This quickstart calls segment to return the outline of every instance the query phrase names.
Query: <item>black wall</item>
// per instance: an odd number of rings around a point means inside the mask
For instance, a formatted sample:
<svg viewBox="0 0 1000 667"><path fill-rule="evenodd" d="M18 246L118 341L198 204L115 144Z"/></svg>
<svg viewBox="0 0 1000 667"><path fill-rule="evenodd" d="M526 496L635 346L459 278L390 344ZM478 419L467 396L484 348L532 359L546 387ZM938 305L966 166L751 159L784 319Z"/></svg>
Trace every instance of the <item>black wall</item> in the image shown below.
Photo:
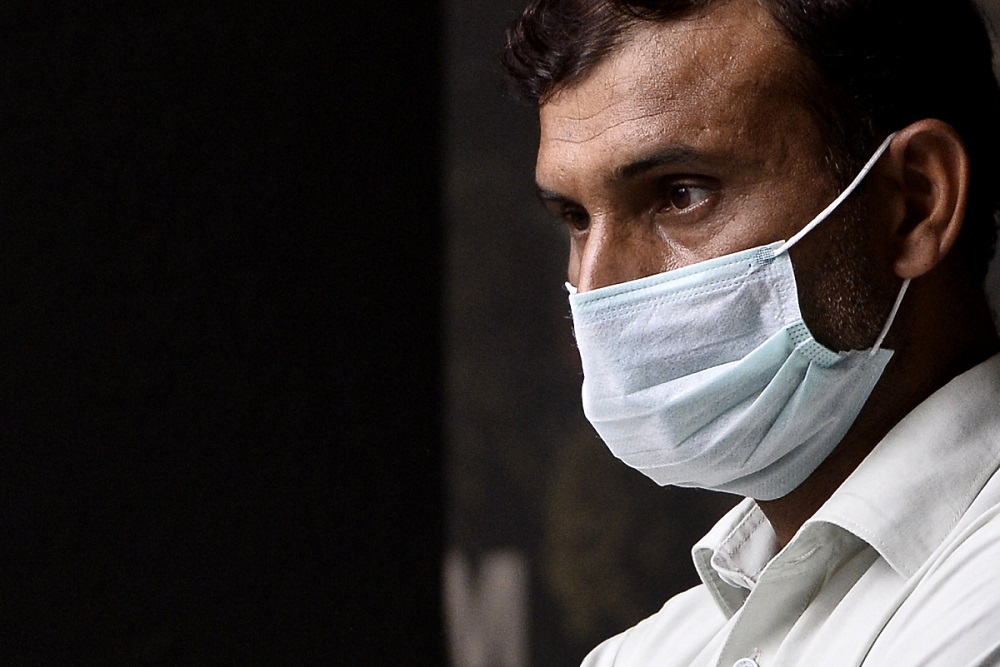
<svg viewBox="0 0 1000 667"><path fill-rule="evenodd" d="M438 305L440 285L439 154L439 24L435 5L398 3L98 3L94 9L17 1L0 7L0 329L0 662L7 664L444 664L438 602L441 528Z"/></svg>

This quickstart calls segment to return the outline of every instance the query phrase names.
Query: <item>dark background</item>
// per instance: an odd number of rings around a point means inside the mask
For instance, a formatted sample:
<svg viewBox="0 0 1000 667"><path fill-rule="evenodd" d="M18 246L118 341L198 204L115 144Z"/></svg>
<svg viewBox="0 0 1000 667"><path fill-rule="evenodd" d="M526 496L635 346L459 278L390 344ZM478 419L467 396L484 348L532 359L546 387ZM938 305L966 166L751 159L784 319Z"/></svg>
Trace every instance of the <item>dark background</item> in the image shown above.
<svg viewBox="0 0 1000 667"><path fill-rule="evenodd" d="M0 582L0 661L4 664L247 664L444 664L438 602L441 527L440 348L440 23L434 3L96 3L5 3L0 10L0 327Z"/></svg>

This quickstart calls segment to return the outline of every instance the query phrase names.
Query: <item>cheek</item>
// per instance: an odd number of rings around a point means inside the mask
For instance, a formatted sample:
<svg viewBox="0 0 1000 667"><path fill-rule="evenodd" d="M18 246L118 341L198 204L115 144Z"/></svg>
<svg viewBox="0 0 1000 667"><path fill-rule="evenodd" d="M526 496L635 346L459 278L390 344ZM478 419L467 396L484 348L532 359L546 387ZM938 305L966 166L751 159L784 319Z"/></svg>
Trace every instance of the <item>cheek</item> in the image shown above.
<svg viewBox="0 0 1000 667"><path fill-rule="evenodd" d="M747 240L757 245L783 240L787 241L815 218L838 195L834 186L822 182L822 172L814 168L798 167L799 173L819 175L809 179L774 178L753 200L745 205L743 212L746 219ZM817 234L817 228L804 237L802 242ZM823 227L831 221L827 220L818 227Z"/></svg>
<svg viewBox="0 0 1000 667"><path fill-rule="evenodd" d="M796 247L791 250L797 278L800 305L804 319L818 341L834 350L866 349L871 346L885 322L899 287L898 282L878 259L866 237L867 225L852 216L842 216L826 221L801 242L802 249Z"/></svg>

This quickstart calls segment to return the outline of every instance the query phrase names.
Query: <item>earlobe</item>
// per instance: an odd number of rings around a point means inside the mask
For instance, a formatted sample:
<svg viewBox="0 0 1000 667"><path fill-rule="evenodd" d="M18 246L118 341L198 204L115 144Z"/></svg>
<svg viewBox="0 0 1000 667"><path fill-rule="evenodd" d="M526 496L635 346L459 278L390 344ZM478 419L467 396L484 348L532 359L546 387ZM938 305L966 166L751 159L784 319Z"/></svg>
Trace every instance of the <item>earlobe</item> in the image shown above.
<svg viewBox="0 0 1000 667"><path fill-rule="evenodd" d="M902 215L894 229L897 249L893 267L900 278L916 278L926 273L939 264L953 246L964 221L969 181L969 159L962 139L951 125L935 119L925 119L912 124L897 133L891 152L902 199Z"/></svg>

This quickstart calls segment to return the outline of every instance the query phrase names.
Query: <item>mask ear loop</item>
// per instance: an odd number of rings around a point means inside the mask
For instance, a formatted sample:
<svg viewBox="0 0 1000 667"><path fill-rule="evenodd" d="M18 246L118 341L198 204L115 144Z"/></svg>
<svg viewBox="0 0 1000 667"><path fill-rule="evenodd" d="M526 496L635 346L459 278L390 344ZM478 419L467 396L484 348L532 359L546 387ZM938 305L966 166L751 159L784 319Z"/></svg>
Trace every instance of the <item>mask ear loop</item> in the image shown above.
<svg viewBox="0 0 1000 667"><path fill-rule="evenodd" d="M888 317L887 321L869 353L869 357L874 356L880 348L896 316L911 279L907 278L904 281Z"/></svg>
<svg viewBox="0 0 1000 667"><path fill-rule="evenodd" d="M839 196L798 232L776 249L774 255L777 256L785 252L828 217L858 186L888 148L896 133L894 132L887 136L848 186L842 191ZM899 292L886 322L868 355L873 357L880 348L896 316L911 279L905 279Z"/></svg>

